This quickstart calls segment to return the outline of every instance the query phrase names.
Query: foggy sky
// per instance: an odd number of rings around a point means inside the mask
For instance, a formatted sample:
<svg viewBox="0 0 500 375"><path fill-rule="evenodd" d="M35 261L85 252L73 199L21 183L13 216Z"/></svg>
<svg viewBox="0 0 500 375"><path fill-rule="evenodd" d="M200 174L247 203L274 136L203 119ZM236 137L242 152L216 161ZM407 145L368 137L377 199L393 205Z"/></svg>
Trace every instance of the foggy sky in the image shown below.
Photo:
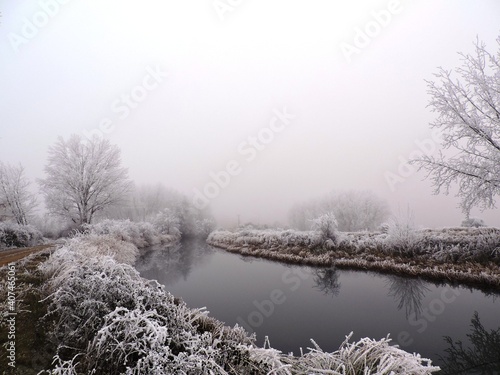
<svg viewBox="0 0 500 375"><path fill-rule="evenodd" d="M226 184L221 171L231 169L230 181L208 201L219 224L234 224L239 214L243 222L285 222L289 208L295 203L324 195L332 190L352 189L369 190L388 200L394 213L414 209L417 224L429 227L458 225L463 217L454 196L433 196L430 181L423 180L424 174L405 171L400 165L423 144L432 147L429 124L435 115L430 112L424 79L431 79L439 66L453 70L460 62L457 52L471 52L477 36L496 52L495 38L500 34L500 3L494 0L474 1L314 1L196 1L52 0L16 2L0 1L0 161L23 164L30 179L42 178L48 147L60 136L100 133L121 149L123 163L136 183L161 183L193 197L194 191L203 191L216 175ZM472 213L485 219L487 224L500 226L498 210ZM387 182L388 175L401 177L395 185ZM366 41L359 32L371 34ZM289 113L281 119L276 113Z"/></svg>

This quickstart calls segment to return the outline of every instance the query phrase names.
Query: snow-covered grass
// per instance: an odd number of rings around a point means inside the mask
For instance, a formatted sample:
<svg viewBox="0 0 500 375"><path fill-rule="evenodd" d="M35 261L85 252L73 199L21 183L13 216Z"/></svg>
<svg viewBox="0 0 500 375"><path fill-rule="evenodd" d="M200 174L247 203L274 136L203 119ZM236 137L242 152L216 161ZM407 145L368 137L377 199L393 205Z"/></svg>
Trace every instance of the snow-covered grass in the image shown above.
<svg viewBox="0 0 500 375"><path fill-rule="evenodd" d="M348 335L338 351L331 353L325 353L313 340L314 348L310 348L309 352L302 356L296 366L297 374L328 374L355 375L359 374L368 375L418 374L427 374L440 370L440 368L433 366L429 360L420 358L420 356L405 352L394 346L390 346L390 341L389 337L378 341L367 338L364 338L357 342L349 343L352 333Z"/></svg>
<svg viewBox="0 0 500 375"><path fill-rule="evenodd" d="M316 348L298 357L283 354L267 345L262 348L255 346L255 337L248 335L239 325L231 328L212 318L202 309L192 309L175 298L156 282L143 279L131 265L137 250L135 246L110 235L85 234L71 239L39 267L41 271L49 280L46 285L47 296L45 301L49 303L49 311L45 319L53 329L52 334L58 345L52 368L44 373L66 375L86 373L110 374L316 374L430 374L439 370L425 360L389 345L387 338L379 341L367 339L351 344L346 341L336 353L326 353ZM293 241L299 240L289 233L281 237Z"/></svg>
<svg viewBox="0 0 500 375"><path fill-rule="evenodd" d="M329 241L319 232L310 231L244 230L233 232L220 230L212 232L207 239L208 244L245 255L257 256L291 263L324 266L348 267L392 272L414 276L423 276L439 280L451 280L500 288L500 230L493 228L453 228L416 230L411 227L391 224L387 232L339 232L335 242Z"/></svg>
<svg viewBox="0 0 500 375"><path fill-rule="evenodd" d="M43 240L41 232L34 227L30 225L21 225L13 223L0 223L0 250L7 248L23 247L34 246L41 244Z"/></svg>

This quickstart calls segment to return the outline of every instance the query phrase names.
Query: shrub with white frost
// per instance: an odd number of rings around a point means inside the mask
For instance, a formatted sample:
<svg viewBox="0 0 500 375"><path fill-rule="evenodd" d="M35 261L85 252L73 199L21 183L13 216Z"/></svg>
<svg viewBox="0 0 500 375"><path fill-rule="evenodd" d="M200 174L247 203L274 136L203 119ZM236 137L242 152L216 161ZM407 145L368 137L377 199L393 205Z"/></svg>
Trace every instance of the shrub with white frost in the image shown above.
<svg viewBox="0 0 500 375"><path fill-rule="evenodd" d="M334 214L332 212L328 212L316 218L311 220L312 224L312 229L321 233L325 239L333 241L334 243L338 240L338 236L337 232L338 224Z"/></svg>
<svg viewBox="0 0 500 375"><path fill-rule="evenodd" d="M129 220L113 220L107 219L97 223L84 225L84 229L85 233L99 235L110 235L118 239L134 244L137 248L141 248L153 246L161 244L167 244L175 242L180 239L180 232L167 234L160 231L152 224L147 222L133 222Z"/></svg>
<svg viewBox="0 0 500 375"><path fill-rule="evenodd" d="M422 236L417 230L414 223L413 216L409 211L407 218L398 217L394 218L389 224L387 232L388 236L386 237L385 242L387 248L387 252L399 254L405 256L413 256L419 254L422 250L421 244Z"/></svg>
<svg viewBox="0 0 500 375"><path fill-rule="evenodd" d="M156 230L163 234L177 235L181 235L180 228L180 220L171 210L167 208L157 214L153 222Z"/></svg>
<svg viewBox="0 0 500 375"><path fill-rule="evenodd" d="M4 222L6 223L0 223L0 249L8 248L23 247L33 246L41 244L43 240L41 232L31 225L23 225L12 223Z"/></svg>
<svg viewBox="0 0 500 375"><path fill-rule="evenodd" d="M486 227L484 220L474 217L469 217L465 219L464 219L461 224L462 227L467 227L469 228L474 227L472 228Z"/></svg>
<svg viewBox="0 0 500 375"><path fill-rule="evenodd" d="M419 355L409 353L389 344L391 340L387 337L378 341L367 338L363 338L357 342L349 343L352 333L351 333L342 344L338 351L331 353L324 352L313 340L314 348L309 349L310 351L301 357L294 368L294 374L306 375L311 374L364 375L426 375L439 371L440 368L432 365L430 360L421 358Z"/></svg>

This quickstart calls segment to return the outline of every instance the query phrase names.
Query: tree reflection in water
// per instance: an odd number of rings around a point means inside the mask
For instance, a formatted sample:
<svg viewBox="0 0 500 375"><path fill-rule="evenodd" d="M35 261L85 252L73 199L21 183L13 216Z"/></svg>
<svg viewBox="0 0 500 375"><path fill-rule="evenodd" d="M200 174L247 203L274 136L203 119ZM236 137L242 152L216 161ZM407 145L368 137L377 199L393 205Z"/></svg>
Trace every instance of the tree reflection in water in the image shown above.
<svg viewBox="0 0 500 375"><path fill-rule="evenodd" d="M476 311L471 321L471 332L467 335L469 343L464 343L459 340L454 341L448 336L443 336L449 347L445 350L446 356L440 356L441 361L445 364L441 365L443 375L457 375L461 374L472 375L496 375L500 374L500 327L495 330L487 331L481 323L477 311Z"/></svg>
<svg viewBox="0 0 500 375"><path fill-rule="evenodd" d="M405 309L406 316L407 320L410 315L417 317L422 313L422 300L424 299L425 295L430 289L426 287L426 283L419 279L413 279L396 276L387 276L389 283L389 296L394 298L398 303L398 310Z"/></svg>
<svg viewBox="0 0 500 375"><path fill-rule="evenodd" d="M138 260L136 267L143 276L149 279L155 279L160 283L168 287L174 284L181 279L186 280L193 267L207 261L214 252L214 250L200 240L185 240L179 244L160 250L153 250L148 252Z"/></svg>
<svg viewBox="0 0 500 375"><path fill-rule="evenodd" d="M322 268L314 271L314 279L315 287L326 295L338 296L340 290L341 284L338 280L339 276L337 269L333 268Z"/></svg>

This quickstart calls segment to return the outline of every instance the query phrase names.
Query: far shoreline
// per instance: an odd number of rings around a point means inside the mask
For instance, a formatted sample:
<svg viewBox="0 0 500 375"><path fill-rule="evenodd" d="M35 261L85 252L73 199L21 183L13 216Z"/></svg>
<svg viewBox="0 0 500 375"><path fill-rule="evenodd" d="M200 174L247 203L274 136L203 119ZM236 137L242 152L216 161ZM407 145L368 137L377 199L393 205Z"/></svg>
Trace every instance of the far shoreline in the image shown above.
<svg viewBox="0 0 500 375"><path fill-rule="evenodd" d="M392 254L383 254L369 247L365 248L354 254L348 252L339 247L328 249L317 249L305 246L289 246L274 243L271 247L264 244L249 244L244 235L230 240L220 240L216 234L221 232L214 231L206 240L208 245L233 253L290 264L317 267L334 267L340 269L367 271L421 279L437 283L446 283L474 288L489 293L500 293L500 266L491 261L487 262L445 262L437 261L429 257L422 256L410 258Z"/></svg>

